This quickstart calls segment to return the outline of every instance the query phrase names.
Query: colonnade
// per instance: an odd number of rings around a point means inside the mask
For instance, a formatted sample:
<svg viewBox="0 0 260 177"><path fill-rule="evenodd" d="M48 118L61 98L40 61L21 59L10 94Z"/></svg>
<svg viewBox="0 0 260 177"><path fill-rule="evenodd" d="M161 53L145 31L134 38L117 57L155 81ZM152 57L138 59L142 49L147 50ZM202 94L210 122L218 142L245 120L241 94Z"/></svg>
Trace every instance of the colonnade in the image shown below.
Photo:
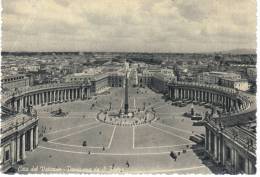
<svg viewBox="0 0 260 177"><path fill-rule="evenodd" d="M218 130L215 130L206 126L205 141L205 149L206 151L215 162L221 164L234 173L239 173L254 174L256 170L255 167L255 163L254 158L250 157L250 152L245 149L238 146L233 142L231 142L230 137L225 134L225 132L218 132Z"/></svg>
<svg viewBox="0 0 260 177"><path fill-rule="evenodd" d="M26 158L26 154L25 151L31 151L37 147L38 145L38 125L37 125L23 132L17 136L15 138L12 142L12 146L13 150L11 152L15 153L10 157L12 157L12 161L13 165L14 163L24 159Z"/></svg>
<svg viewBox="0 0 260 177"><path fill-rule="evenodd" d="M245 104L240 100L236 97L229 94L226 94L222 92L213 91L206 89L197 88L181 87L169 86L169 96L171 100L185 100L185 99L194 101L210 103L218 105L222 105L227 111L238 111L241 109L245 109L247 105Z"/></svg>
<svg viewBox="0 0 260 177"><path fill-rule="evenodd" d="M223 165L227 169L236 173L254 174L256 170L255 167L256 162L255 151L255 147L256 141L255 136L251 132L243 130L237 126L236 126L239 121L245 121L248 117L248 122L255 114L254 102L247 94L241 94L233 89L229 89L217 86L212 86L195 83L176 82L168 84L168 94L170 99L174 101L182 100L183 101L190 100L194 102L200 102L209 103L213 105L220 106L229 113L228 116L218 117L211 121L207 119L204 123L205 129L205 150L209 156L215 163ZM234 135L234 130L239 134ZM222 119L227 117L230 119Z"/></svg>
<svg viewBox="0 0 260 177"><path fill-rule="evenodd" d="M90 89L89 87L85 87L81 88L79 87L77 88L59 88L44 90L39 90L35 92L26 93L19 96L10 101L8 108L9 107L10 107L17 112L19 112L24 108L25 108L29 105L34 105L32 106L38 105L54 103L67 101L71 101L81 99L89 98L90 96Z"/></svg>
<svg viewBox="0 0 260 177"><path fill-rule="evenodd" d="M29 127L27 123L21 123L20 125L16 125L16 128L17 132L12 134L13 135L6 135L6 133L3 134L4 138L1 139L2 141L0 151L1 149L1 160L2 170L4 170L10 168L10 166L15 164L20 161L25 159L26 157L26 151L33 151L38 145L38 119L32 119L29 121L30 125ZM11 137L7 140L6 141L6 136Z"/></svg>

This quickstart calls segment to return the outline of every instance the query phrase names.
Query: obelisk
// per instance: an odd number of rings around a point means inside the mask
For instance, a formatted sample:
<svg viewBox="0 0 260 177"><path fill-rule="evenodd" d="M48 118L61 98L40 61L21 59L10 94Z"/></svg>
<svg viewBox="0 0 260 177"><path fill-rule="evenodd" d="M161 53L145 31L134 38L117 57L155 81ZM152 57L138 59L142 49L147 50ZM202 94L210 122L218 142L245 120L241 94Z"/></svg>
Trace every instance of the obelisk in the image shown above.
<svg viewBox="0 0 260 177"><path fill-rule="evenodd" d="M128 114L128 105L129 107L128 102L128 80L127 73L126 71L125 82L125 107L124 105L125 110L124 113L127 114Z"/></svg>

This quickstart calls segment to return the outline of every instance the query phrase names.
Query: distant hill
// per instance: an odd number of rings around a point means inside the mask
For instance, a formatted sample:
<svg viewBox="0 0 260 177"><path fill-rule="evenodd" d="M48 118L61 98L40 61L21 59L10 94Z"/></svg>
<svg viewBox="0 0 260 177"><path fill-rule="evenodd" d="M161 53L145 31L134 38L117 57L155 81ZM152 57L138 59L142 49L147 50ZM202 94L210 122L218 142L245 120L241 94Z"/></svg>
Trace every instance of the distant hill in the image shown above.
<svg viewBox="0 0 260 177"><path fill-rule="evenodd" d="M232 50L225 51L221 51L218 53L229 54L256 54L256 49L234 49Z"/></svg>

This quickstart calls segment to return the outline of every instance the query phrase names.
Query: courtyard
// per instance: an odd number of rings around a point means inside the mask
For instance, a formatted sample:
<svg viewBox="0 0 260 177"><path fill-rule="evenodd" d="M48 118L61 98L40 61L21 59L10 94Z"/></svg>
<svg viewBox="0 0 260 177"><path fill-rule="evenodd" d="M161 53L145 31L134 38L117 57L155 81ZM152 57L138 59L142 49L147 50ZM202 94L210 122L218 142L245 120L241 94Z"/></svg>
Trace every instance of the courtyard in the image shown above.
<svg viewBox="0 0 260 177"><path fill-rule="evenodd" d="M129 109L139 109L148 110L153 109L159 118L155 121L140 125L132 126L122 126L107 124L98 120L96 115L101 111L111 109L117 111L122 110L124 105L124 88L113 88L104 94L92 97L91 99L82 101L76 101L37 107L39 119L39 130L40 140L38 148L32 152L27 152L27 157L24 164L19 167L20 173L33 172L63 172L110 173L120 172L125 173L176 173L180 174L191 173L207 174L216 173L220 173L221 170L208 160L203 159L203 145L196 144L188 138L192 135L199 134L204 134L204 126L193 126L193 120L182 115L191 110L191 103L184 107L173 106L170 101L165 101L162 94L159 94L147 88L137 88L129 87ZM193 105L195 112L204 115L207 109L201 106ZM66 114L63 116L52 116L51 112L60 109ZM176 162L170 155L170 152L174 152L177 156Z"/></svg>

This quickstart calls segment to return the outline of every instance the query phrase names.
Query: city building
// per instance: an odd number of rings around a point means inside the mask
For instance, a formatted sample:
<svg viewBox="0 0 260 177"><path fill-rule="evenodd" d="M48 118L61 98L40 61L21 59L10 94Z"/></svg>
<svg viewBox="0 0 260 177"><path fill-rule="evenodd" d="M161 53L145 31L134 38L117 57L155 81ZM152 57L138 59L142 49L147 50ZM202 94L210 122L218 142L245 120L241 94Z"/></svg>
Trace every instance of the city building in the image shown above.
<svg viewBox="0 0 260 177"><path fill-rule="evenodd" d="M142 87L146 86L150 88L152 88L158 91L159 92L166 92L167 90L167 82L174 80L176 80L176 77L173 70L172 69L164 68L163 69L157 68L149 68L144 70L143 70L142 74L138 74L138 82L140 87Z"/></svg>
<svg viewBox="0 0 260 177"><path fill-rule="evenodd" d="M96 94L101 93L109 89L109 75L107 74L96 74L98 75L94 75L90 80L91 84L91 92L92 94Z"/></svg>
<svg viewBox="0 0 260 177"><path fill-rule="evenodd" d="M251 67L247 68L247 72L246 70L248 76L248 80L251 82L256 82L257 72L256 67Z"/></svg>
<svg viewBox="0 0 260 177"><path fill-rule="evenodd" d="M218 85L220 81L220 79L231 79L236 80L241 79L241 76L238 74L234 73L222 72L217 72L213 71L211 72L205 72L198 74L197 78L197 82L201 83L212 84L216 84Z"/></svg>
<svg viewBox="0 0 260 177"><path fill-rule="evenodd" d="M110 87L123 87L124 85L124 80L125 78L124 73L114 72L112 74L111 72L108 76L108 83Z"/></svg>
<svg viewBox="0 0 260 177"><path fill-rule="evenodd" d="M151 87L153 72L147 69L146 69L140 74L138 74L138 80L139 86L144 87L144 86Z"/></svg>
<svg viewBox="0 0 260 177"><path fill-rule="evenodd" d="M166 85L170 82L178 80L177 79L173 72L173 70L167 69L162 69L161 72L155 73L153 74L151 84L151 88L155 91L162 93L167 93L168 89L168 85Z"/></svg>
<svg viewBox="0 0 260 177"><path fill-rule="evenodd" d="M32 64L34 65L28 65L24 66L24 69L27 71L37 71L41 69L41 66L37 64Z"/></svg>
<svg viewBox="0 0 260 177"><path fill-rule="evenodd" d="M101 68L96 69L98 70L93 69L83 73L77 73L65 76L65 82L70 83L70 82L75 83L91 83L91 94L101 93L102 92L109 89L111 87L123 87L124 79L125 76L124 75L121 71L103 73Z"/></svg>
<svg viewBox="0 0 260 177"><path fill-rule="evenodd" d="M242 79L234 80L236 79L222 78L224 79L220 79L220 83L219 85L226 87L228 87L240 90L241 91L247 91L249 89L249 85L247 80L246 79Z"/></svg>
<svg viewBox="0 0 260 177"><path fill-rule="evenodd" d="M19 88L22 87L26 87L30 85L30 81L29 77L28 77L25 75L18 75L20 74L16 75L4 76L1 80L2 88L11 89Z"/></svg>

